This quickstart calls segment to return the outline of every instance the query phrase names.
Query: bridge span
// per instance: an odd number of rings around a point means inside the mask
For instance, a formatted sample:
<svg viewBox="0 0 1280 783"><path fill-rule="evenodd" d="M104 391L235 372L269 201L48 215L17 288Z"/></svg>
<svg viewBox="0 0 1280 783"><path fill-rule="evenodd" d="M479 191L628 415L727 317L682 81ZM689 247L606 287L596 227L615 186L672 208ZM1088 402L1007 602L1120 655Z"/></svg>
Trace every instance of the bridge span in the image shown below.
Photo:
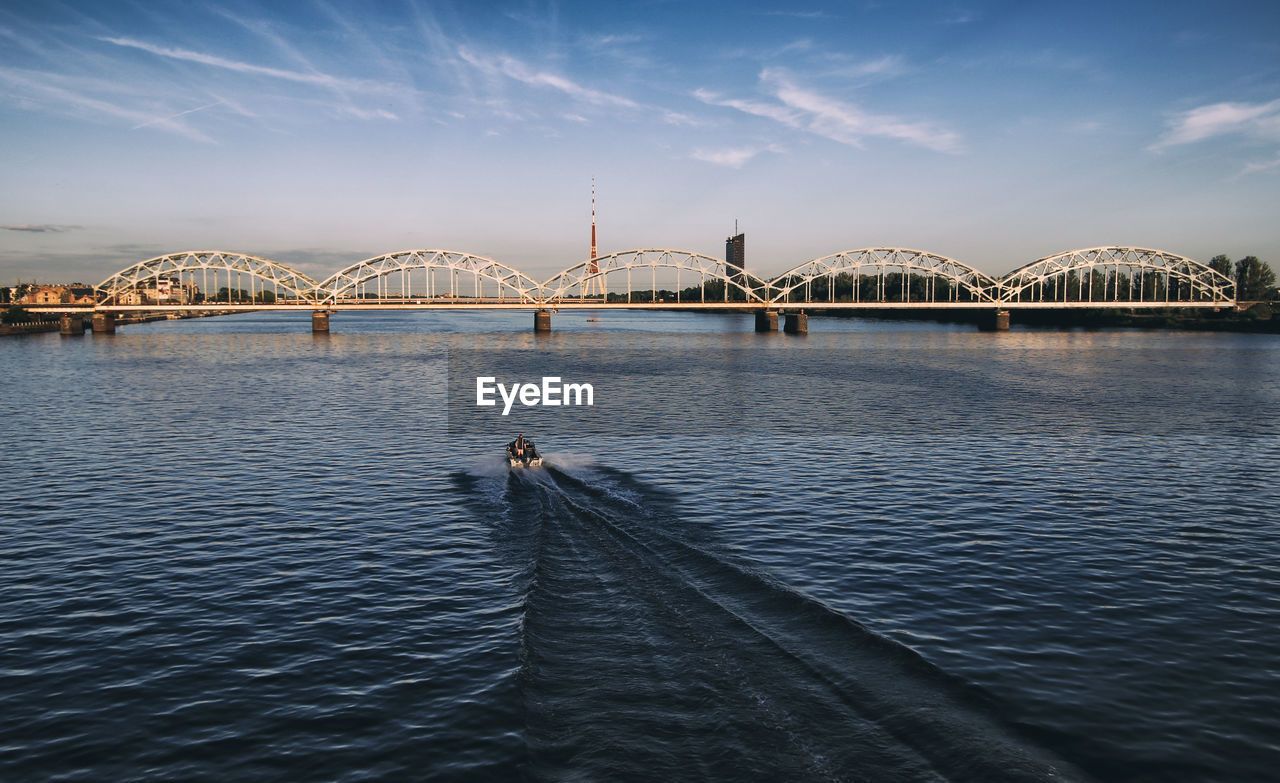
<svg viewBox="0 0 1280 783"><path fill-rule="evenodd" d="M1237 305L1233 280L1197 261L1165 251L1132 247L1097 247L1044 256L997 279L952 258L920 250L882 247L848 250L808 261L769 278L693 251L657 248L627 250L582 261L542 282L497 260L451 250L408 250L362 260L320 281L278 262L256 256L220 251L186 251L152 258L119 271L96 286L94 305L28 307L34 312L93 315L95 331L113 331L116 314L139 312L311 311L314 331L329 331L329 313L356 310L463 310L518 309L535 311L535 329L548 330L553 310L659 309L756 311L757 330L774 331L782 313L788 331L807 331L807 310L980 310L991 329L1008 329L1010 310L1097 308L1225 308Z"/></svg>

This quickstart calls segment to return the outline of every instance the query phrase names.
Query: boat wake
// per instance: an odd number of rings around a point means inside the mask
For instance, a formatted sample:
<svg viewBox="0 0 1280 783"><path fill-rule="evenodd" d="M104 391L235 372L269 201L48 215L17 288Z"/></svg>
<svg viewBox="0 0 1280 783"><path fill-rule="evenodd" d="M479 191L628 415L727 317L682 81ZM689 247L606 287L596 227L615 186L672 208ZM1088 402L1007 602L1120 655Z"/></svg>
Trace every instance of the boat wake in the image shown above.
<svg viewBox="0 0 1280 783"><path fill-rule="evenodd" d="M486 508L505 553L518 561L524 605L518 685L523 702L529 773L533 779L876 780L1065 780L1085 775L1003 722L998 705L983 691L935 667L907 647L873 633L858 622L789 587L724 550L711 534L681 523L675 497L619 471L581 464L565 471L549 459L545 468L472 478L466 482Z"/></svg>

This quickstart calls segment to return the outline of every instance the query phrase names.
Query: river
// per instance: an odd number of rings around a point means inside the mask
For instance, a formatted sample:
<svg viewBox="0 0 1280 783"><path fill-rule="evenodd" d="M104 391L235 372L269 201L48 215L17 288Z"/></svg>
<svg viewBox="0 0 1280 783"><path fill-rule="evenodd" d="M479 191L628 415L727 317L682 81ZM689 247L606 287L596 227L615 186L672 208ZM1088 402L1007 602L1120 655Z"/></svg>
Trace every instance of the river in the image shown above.
<svg viewBox="0 0 1280 783"><path fill-rule="evenodd" d="M1126 330L978 332L967 326L811 318L809 335L753 334L750 314L557 313L551 335L534 335L530 313L336 313L327 337L296 314L256 314L125 326L115 335L36 335L0 341L5 446L0 462L0 780L975 780L1274 781L1280 749L1280 337ZM546 376L593 384L593 407L476 407L475 376L534 382ZM534 438L548 459L543 469L508 469L499 452L518 431Z"/></svg>

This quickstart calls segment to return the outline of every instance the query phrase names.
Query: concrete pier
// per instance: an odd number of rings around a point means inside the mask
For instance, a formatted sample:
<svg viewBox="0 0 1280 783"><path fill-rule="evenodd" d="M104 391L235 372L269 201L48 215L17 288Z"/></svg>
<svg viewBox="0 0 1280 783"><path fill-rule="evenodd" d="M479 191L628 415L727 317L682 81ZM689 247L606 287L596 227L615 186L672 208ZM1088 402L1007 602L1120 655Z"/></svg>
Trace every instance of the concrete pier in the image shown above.
<svg viewBox="0 0 1280 783"><path fill-rule="evenodd" d="M317 310L312 312L312 328L313 334L327 334L330 330L330 312L322 310Z"/></svg>
<svg viewBox="0 0 1280 783"><path fill-rule="evenodd" d="M779 315L777 311L769 311L757 311L755 314L755 332L777 332L779 325L778 323Z"/></svg>
<svg viewBox="0 0 1280 783"><path fill-rule="evenodd" d="M1008 331L1010 327L1010 312L1003 310L981 312L978 322L979 329L983 331L990 331L995 332Z"/></svg>
<svg viewBox="0 0 1280 783"><path fill-rule="evenodd" d="M534 332L551 332L551 312L546 310L539 310L535 312L534 323Z"/></svg>
<svg viewBox="0 0 1280 783"><path fill-rule="evenodd" d="M63 313L60 318L60 332L62 335L75 336L83 335L85 331L84 319L82 315L74 313Z"/></svg>
<svg viewBox="0 0 1280 783"><path fill-rule="evenodd" d="M116 314L113 312L95 312L92 317L92 329L93 333L112 334L116 332Z"/></svg>
<svg viewBox="0 0 1280 783"><path fill-rule="evenodd" d="M785 314L784 332L788 334L807 334L808 330L808 315L802 312L789 312Z"/></svg>

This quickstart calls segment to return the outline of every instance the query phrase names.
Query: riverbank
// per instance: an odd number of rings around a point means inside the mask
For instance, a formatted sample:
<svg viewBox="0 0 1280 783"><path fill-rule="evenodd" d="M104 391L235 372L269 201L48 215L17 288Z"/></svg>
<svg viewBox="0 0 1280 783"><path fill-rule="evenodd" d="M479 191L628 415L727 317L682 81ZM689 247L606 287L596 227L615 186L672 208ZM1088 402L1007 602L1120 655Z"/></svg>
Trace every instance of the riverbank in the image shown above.
<svg viewBox="0 0 1280 783"><path fill-rule="evenodd" d="M50 332L59 330L60 324L58 320L53 321L29 322L6 324L0 324L0 336L13 335L21 335Z"/></svg>
<svg viewBox="0 0 1280 783"><path fill-rule="evenodd" d="M1011 312L1012 325L1050 329L1068 329L1127 328L1258 333L1280 333L1280 316L1277 303L1259 303L1244 311L1226 310L1215 312L1184 311L1171 308L1167 310L1123 310L1101 309L1067 310L1016 310ZM895 310L873 311L832 310L819 308L806 310L811 316L881 320L931 321L945 323L978 324L984 312L976 310Z"/></svg>
<svg viewBox="0 0 1280 783"><path fill-rule="evenodd" d="M180 320L218 316L232 315L244 311L221 310L174 313L156 312L146 312L117 315L115 323L119 326L167 320ZM15 323L0 324L0 336L33 334L60 331L60 318L46 321L26 321ZM90 326L86 316L86 329Z"/></svg>

